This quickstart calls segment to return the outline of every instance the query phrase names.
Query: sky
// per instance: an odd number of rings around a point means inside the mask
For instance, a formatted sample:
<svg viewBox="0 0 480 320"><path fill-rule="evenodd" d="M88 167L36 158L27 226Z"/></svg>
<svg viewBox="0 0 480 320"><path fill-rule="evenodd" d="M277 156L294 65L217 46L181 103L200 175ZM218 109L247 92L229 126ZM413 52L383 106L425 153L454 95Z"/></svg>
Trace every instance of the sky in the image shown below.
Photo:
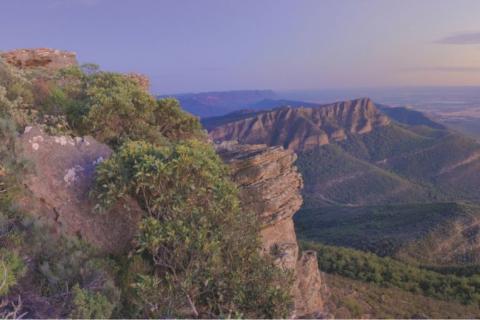
<svg viewBox="0 0 480 320"><path fill-rule="evenodd" d="M139 72L150 76L152 91L159 94L208 91L251 89L302 90L337 88L400 86L445 86L480 85L480 0L236 0L0 0L0 51L21 48L46 47L75 51L81 63L97 63L105 70L123 72Z"/></svg>

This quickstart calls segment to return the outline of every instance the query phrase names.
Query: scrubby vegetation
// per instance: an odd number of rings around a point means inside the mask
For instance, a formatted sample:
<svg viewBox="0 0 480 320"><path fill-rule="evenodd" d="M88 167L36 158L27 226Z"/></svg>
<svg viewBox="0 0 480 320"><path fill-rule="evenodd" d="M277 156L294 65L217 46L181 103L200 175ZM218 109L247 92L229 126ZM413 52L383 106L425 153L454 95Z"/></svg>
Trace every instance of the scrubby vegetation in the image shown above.
<svg viewBox="0 0 480 320"><path fill-rule="evenodd" d="M235 186L230 180L225 166L208 143L198 119L182 111L177 101L172 99L156 100L133 79L125 75L101 71L94 65L68 68L53 74L19 71L0 61L0 248L0 316L19 315L11 310L21 310L21 296L28 294L38 305L28 307L41 314L45 305L58 316L75 318L146 317L286 317L291 311L291 275L275 266L270 259L260 254L259 230L255 215L241 209ZM48 132L76 135L90 135L113 148L112 158L99 165L92 197L98 204L95 214L100 214L125 197L136 199L143 212L137 235L130 252L115 256L106 256L80 239L50 233L47 228L30 217L29 212L19 212L14 205L16 198L22 194L22 174L32 168L20 158L15 137L28 125L40 125ZM128 214L128 208L123 209L118 214Z"/></svg>
<svg viewBox="0 0 480 320"><path fill-rule="evenodd" d="M475 262L478 258L471 252L466 252L462 255L451 247L445 245L442 251L435 250L442 240L457 237L462 233L454 228L455 223L464 225L467 229L470 222L480 216L480 207L472 204L458 203L418 203L412 204L386 205L357 207L343 206L329 206L317 208L302 209L294 216L297 232L300 238L307 240L333 245L349 247L366 251L370 251L381 256L395 256L414 261L418 264L427 264L447 258L457 254L459 259L457 263ZM438 256L432 256L433 252Z"/></svg>
<svg viewBox="0 0 480 320"><path fill-rule="evenodd" d="M478 318L480 314L480 308L475 305L466 305L454 300L445 301L410 292L394 287L386 287L377 285L371 282L365 282L349 278L334 274L324 274L323 278L329 290L329 297L326 307L336 319L360 318L381 319L391 318L400 319L421 319L428 318L437 319Z"/></svg>
<svg viewBox="0 0 480 320"><path fill-rule="evenodd" d="M435 298L446 300L454 300L466 304L473 304L477 306L480 304L480 275L475 275L468 277L462 277L454 275L446 275L435 272L403 263L387 257L383 258L370 253L360 251L346 248L310 243L303 243L303 248L317 250L319 267L324 272L336 274L349 278L362 281L367 282L386 287L394 287L414 293L418 293Z"/></svg>

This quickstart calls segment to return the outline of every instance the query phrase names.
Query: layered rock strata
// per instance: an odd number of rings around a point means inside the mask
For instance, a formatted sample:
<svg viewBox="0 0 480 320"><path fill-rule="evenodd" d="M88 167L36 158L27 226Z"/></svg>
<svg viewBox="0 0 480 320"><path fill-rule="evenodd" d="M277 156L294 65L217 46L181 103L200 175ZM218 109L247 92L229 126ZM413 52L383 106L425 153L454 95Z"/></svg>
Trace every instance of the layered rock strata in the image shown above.
<svg viewBox="0 0 480 320"><path fill-rule="evenodd" d="M302 197L300 193L303 183L301 176L294 165L297 156L290 150L286 150L281 147L269 147L265 145L243 145L232 142L225 142L217 146L217 152L230 167L233 180L240 186L242 203L245 208L255 211L262 224L261 236L264 253L273 255L279 266L293 271L295 278L293 291L295 307L294 317L317 317L322 315L323 306L322 289L322 279L318 268L316 253L312 251L307 251L300 253L297 241L292 218L302 204Z"/></svg>
<svg viewBox="0 0 480 320"><path fill-rule="evenodd" d="M271 146L279 145L297 152L307 150L336 141L345 140L349 134L364 134L370 132L375 128L388 125L391 121L378 110L370 99L364 98L355 100L335 103L327 105L320 105L316 107L283 107L265 111L249 113L237 117L225 116L223 122L220 117L216 122L216 127L208 128L211 139L218 142L236 140L243 144L260 144L264 143Z"/></svg>

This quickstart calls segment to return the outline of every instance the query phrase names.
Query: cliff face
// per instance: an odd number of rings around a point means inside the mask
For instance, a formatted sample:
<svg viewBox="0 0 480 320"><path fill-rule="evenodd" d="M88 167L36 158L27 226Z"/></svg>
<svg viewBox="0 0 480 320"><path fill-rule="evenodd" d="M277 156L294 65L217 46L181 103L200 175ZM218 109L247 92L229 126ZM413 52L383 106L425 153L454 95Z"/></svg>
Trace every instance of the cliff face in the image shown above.
<svg viewBox="0 0 480 320"><path fill-rule="evenodd" d="M21 69L43 68L48 70L55 71L67 67L78 64L75 53L73 52L63 51L45 48L39 48L35 49L21 49L5 52L0 52L0 57L10 64Z"/></svg>
<svg viewBox="0 0 480 320"><path fill-rule="evenodd" d="M323 307L322 288L323 282L318 268L316 254L312 251L307 251L300 254L293 223L292 217L300 207L302 202L300 191L303 185L302 179L293 163L297 157L294 153L281 147L268 147L264 145L243 145L228 142L217 145L217 151L227 164L231 167L233 180L240 186L242 203L258 215L263 226L261 233L263 249L266 254L272 254L279 266L293 271L296 279L293 290L296 317L316 317L322 314Z"/></svg>
<svg viewBox="0 0 480 320"><path fill-rule="evenodd" d="M272 146L276 144L295 151L304 151L318 146L345 139L348 133L364 134L370 132L376 127L389 125L390 120L376 109L372 101L367 98L307 108L303 107L298 108L286 107L274 109L269 111L246 114L242 117L233 121L227 120L214 128L210 128L210 137L215 141L237 140L241 143L250 144L258 144L265 143Z"/></svg>

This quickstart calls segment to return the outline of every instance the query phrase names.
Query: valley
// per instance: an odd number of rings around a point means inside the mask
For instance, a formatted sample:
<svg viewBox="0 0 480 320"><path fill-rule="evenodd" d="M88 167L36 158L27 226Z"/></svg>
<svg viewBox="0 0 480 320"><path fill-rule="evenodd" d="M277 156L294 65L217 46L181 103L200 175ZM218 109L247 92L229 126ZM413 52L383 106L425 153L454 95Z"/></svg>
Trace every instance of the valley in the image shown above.
<svg viewBox="0 0 480 320"><path fill-rule="evenodd" d="M401 282L394 284L378 283L367 277L358 258L389 264L400 263L397 270L412 270L421 288L421 282L430 277L437 283L448 281L472 281L472 294L476 292L477 268L480 264L480 192L480 145L473 139L447 127L414 110L377 104L367 98L324 105L283 106L267 110L255 110L232 113L224 116L201 119L213 141L237 140L241 143L265 143L272 146L279 145L296 152L298 156L296 163L304 179L304 204L294 218L297 235L304 243L304 247L318 251L319 266L335 286L342 282L342 288L332 288L331 292L337 300L331 312L351 316L379 316L384 312L375 298L390 304L397 299L411 302L415 295L426 304L404 306L396 310L416 310L417 314L434 317L442 300L449 300L447 296L429 291L416 291ZM449 306L451 312L480 314L476 301L458 297L464 293L451 293L458 304ZM387 316L415 316L393 311ZM342 262L341 254L352 255L352 260ZM330 245L327 256L322 255L323 245ZM408 275L393 275L406 280ZM342 248L350 248L361 251L346 251Z"/></svg>

